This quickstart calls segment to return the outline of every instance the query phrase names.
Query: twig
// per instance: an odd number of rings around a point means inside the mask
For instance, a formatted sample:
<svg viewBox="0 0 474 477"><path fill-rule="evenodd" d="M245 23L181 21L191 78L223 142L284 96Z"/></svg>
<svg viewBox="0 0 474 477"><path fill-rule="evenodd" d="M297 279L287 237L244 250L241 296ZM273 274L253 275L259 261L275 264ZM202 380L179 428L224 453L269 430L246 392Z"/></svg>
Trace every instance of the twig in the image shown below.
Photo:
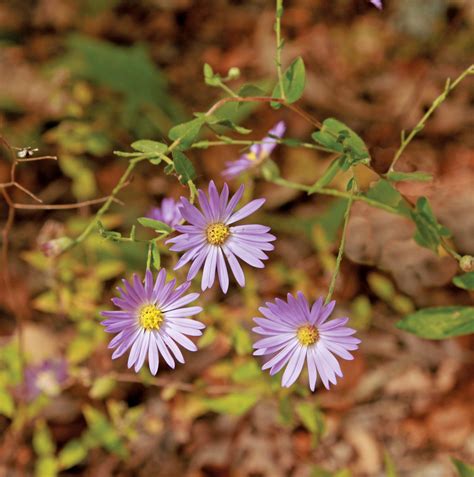
<svg viewBox="0 0 474 477"><path fill-rule="evenodd" d="M393 159L388 172L394 171L394 168L399 159L406 148L416 135L419 132L425 127L426 122L434 112L446 99L450 92L454 90L456 87L466 76L474 74L474 63L461 73L457 79L453 82L451 82L448 77L444 90L434 101L431 106L407 137L406 138L402 131L402 137L401 144Z"/></svg>
<svg viewBox="0 0 474 477"><path fill-rule="evenodd" d="M96 204L103 203L110 199L112 196L106 196L106 197L84 201L82 202L67 204L43 204L39 205L33 204L23 204L13 203L12 207L16 209L31 210L59 210L80 208ZM114 197L112 197L112 201L119 203L123 206L123 202L119 200Z"/></svg>
<svg viewBox="0 0 474 477"><path fill-rule="evenodd" d="M348 202L344 216L344 221L341 239L336 260L336 264L331 280L327 295L325 300L325 304L328 304L331 300L335 287L337 278L342 260L343 255L345 246L346 236L350 213L354 197L353 190L353 186L352 186Z"/></svg>

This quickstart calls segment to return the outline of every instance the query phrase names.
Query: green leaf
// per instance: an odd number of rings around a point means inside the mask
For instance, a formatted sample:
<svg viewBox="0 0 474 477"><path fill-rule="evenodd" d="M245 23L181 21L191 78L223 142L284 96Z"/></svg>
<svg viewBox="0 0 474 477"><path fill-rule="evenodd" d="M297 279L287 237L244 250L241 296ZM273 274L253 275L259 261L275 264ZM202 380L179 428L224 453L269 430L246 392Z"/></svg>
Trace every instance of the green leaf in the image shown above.
<svg viewBox="0 0 474 477"><path fill-rule="evenodd" d="M205 116L206 123L214 126L218 126L227 128L232 130L240 134L246 135L252 132L252 130L243 127L238 125L231 120L226 118L221 118L214 116Z"/></svg>
<svg viewBox="0 0 474 477"><path fill-rule="evenodd" d="M408 205L401 195L388 180L381 179L374 184L365 194L366 197L382 204L387 205L396 209L402 214L406 216L410 216L410 209Z"/></svg>
<svg viewBox="0 0 474 477"><path fill-rule="evenodd" d="M7 391L7 390L0 388L0 415L3 415L7 417L12 417L15 410L15 406L14 401L12 397Z"/></svg>
<svg viewBox="0 0 474 477"><path fill-rule="evenodd" d="M161 221L153 219L146 217L141 217L136 220L144 227L150 228L158 232L164 233L168 234L168 233L172 232L173 229L167 224Z"/></svg>
<svg viewBox="0 0 474 477"><path fill-rule="evenodd" d="M232 334L232 340L235 351L236 350L237 354L241 356L246 355L252 352L252 341L248 332L244 328L240 327L236 327Z"/></svg>
<svg viewBox="0 0 474 477"><path fill-rule="evenodd" d="M262 175L265 180L270 181L271 181L276 178L280 177L280 171L278 166L276 162L270 159L268 159L262 164L261 171Z"/></svg>
<svg viewBox="0 0 474 477"><path fill-rule="evenodd" d="M390 181L394 182L401 181L417 181L424 182L431 181L433 178L432 174L420 171L408 173L402 172L392 171L386 174L386 178Z"/></svg>
<svg viewBox="0 0 474 477"><path fill-rule="evenodd" d="M444 339L469 334L474 332L474 307L451 306L449 307L443 307L425 308L407 316L398 322L396 326L401 329L407 331L423 338L432 339Z"/></svg>
<svg viewBox="0 0 474 477"><path fill-rule="evenodd" d="M305 66L302 58L298 56L285 71L283 74L283 87L287 102L292 103L300 99L303 93L305 85ZM273 90L272 97L277 98L282 98L279 84L277 84ZM279 103L273 103L274 105Z"/></svg>
<svg viewBox="0 0 474 477"><path fill-rule="evenodd" d="M474 272L469 272L462 275L457 276L453 278L453 283L458 287L467 290L474 290Z"/></svg>
<svg viewBox="0 0 474 477"><path fill-rule="evenodd" d="M197 137L199 133L201 128L205 122L205 118L201 116L190 121L176 125L169 132L169 138L174 141L179 139L179 149L185 149L191 145Z"/></svg>
<svg viewBox="0 0 474 477"><path fill-rule="evenodd" d="M390 455L387 451L385 451L384 456L385 471L386 477L397 477L397 473L394 461Z"/></svg>
<svg viewBox="0 0 474 477"><path fill-rule="evenodd" d="M64 470L75 466L84 460L87 456L88 451L86 446L78 439L73 439L66 444L61 450L58 455L58 462L60 469Z"/></svg>
<svg viewBox="0 0 474 477"><path fill-rule="evenodd" d="M450 231L439 223L434 215L428 200L424 197L420 197L417 201L415 209L410 212L410 214L417 228L414 238L417 243L422 246L437 252L438 248L441 243L441 237L446 236L450 236Z"/></svg>
<svg viewBox="0 0 474 477"><path fill-rule="evenodd" d="M256 361L252 359L251 361L244 362L244 363L236 367L232 372L231 376L233 381L237 383L243 382L247 382L251 380L256 378L260 378L262 373Z"/></svg>
<svg viewBox="0 0 474 477"><path fill-rule="evenodd" d="M112 392L116 385L116 381L113 377L109 376L102 376L95 380L89 392L89 396L93 399L102 399L108 396Z"/></svg>
<svg viewBox="0 0 474 477"><path fill-rule="evenodd" d="M163 154L167 151L168 147L167 145L156 141L146 139L142 139L134 142L130 146L137 151L144 153L150 153Z"/></svg>
<svg viewBox="0 0 474 477"><path fill-rule="evenodd" d="M57 475L58 467L56 459L52 456L45 456L37 460L35 464L35 477L56 477Z"/></svg>
<svg viewBox="0 0 474 477"><path fill-rule="evenodd" d="M209 410L219 413L228 414L239 416L244 414L254 406L258 400L258 396L252 393L246 392L230 394L225 396L205 399L204 403Z"/></svg>
<svg viewBox="0 0 474 477"><path fill-rule="evenodd" d="M370 162L370 158L367 147L361 137L346 125L334 118L329 118L324 121L321 129L313 133L312 137L315 142L328 149L334 152L340 153L345 155L346 161L340 165L345 171L351 166L361 163L367 164Z"/></svg>
<svg viewBox="0 0 474 477"><path fill-rule="evenodd" d="M122 440L117 431L104 414L91 406L86 405L83 410L84 415L87 422L90 434L89 438L92 443L97 442L106 449L118 455L123 458L126 458L128 454L127 450Z"/></svg>
<svg viewBox="0 0 474 477"><path fill-rule="evenodd" d="M456 469L458 473L459 477L474 477L474 467L459 460L455 458L451 458L451 460Z"/></svg>
<svg viewBox="0 0 474 477"><path fill-rule="evenodd" d="M49 456L54 454L56 447L49 430L44 420L38 420L36 424L35 430L33 436L33 446L35 453L39 456Z"/></svg>
<svg viewBox="0 0 474 477"><path fill-rule="evenodd" d="M298 404L297 404L295 409L298 416L303 424L311 433L317 437L320 437L324 429L323 417L320 411L314 403L308 402L303 402Z"/></svg>
<svg viewBox="0 0 474 477"><path fill-rule="evenodd" d="M187 184L189 180L193 180L196 176L196 172L192 163L182 152L175 150L173 153L173 159L176 172L177 172L179 181L183 184Z"/></svg>
<svg viewBox="0 0 474 477"><path fill-rule="evenodd" d="M257 86L250 84L245 84L240 87L240 88L237 93L239 97L248 97L259 96L263 96L267 93Z"/></svg>
<svg viewBox="0 0 474 477"><path fill-rule="evenodd" d="M70 50L70 67L83 77L95 83L106 87L123 95L126 103L124 110L128 112L133 118L137 118L143 108L158 107L173 121L179 120L179 105L173 100L168 91L166 78L158 68L144 45L138 44L131 46L121 46L77 34L73 34L67 38L67 44Z"/></svg>

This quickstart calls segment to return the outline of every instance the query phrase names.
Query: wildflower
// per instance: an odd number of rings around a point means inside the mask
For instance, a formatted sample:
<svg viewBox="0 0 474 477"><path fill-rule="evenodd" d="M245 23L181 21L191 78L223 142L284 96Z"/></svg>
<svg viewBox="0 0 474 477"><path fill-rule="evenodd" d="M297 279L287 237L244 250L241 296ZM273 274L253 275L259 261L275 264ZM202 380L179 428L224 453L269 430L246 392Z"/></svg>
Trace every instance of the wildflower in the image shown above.
<svg viewBox="0 0 474 477"><path fill-rule="evenodd" d="M189 270L187 279L192 280L197 274L200 268L203 267L203 274L201 284L202 291L213 286L217 274L223 293L227 292L229 284L229 278L226 261L230 267L237 282L242 287L245 283L245 277L237 257L252 266L258 268L264 268L263 260L269 257L263 252L273 250L274 246L270 242L276 239L269 233L270 227L256 224L231 226L236 222L250 215L263 205L265 199L255 199L234 213L234 209L242 197L244 189L242 185L229 201L229 188L225 183L220 196L213 181L209 185L209 199L202 190L198 190L198 195L201 211L194 206L185 198L181 197L181 213L183 217L190 225L176 225L176 230L182 234L167 241L175 244L169 249L180 252L186 251L177 263L175 269L179 269L191 260L193 262Z"/></svg>
<svg viewBox="0 0 474 477"><path fill-rule="evenodd" d="M161 203L159 207L154 207L148 212L147 217L156 220L160 221L168 225L173 228L179 223L182 219L179 209L179 203L171 198L164 198Z"/></svg>
<svg viewBox="0 0 474 477"><path fill-rule="evenodd" d="M382 0L369 0L375 7L381 10L383 9L383 7Z"/></svg>
<svg viewBox="0 0 474 477"><path fill-rule="evenodd" d="M64 384L68 377L67 364L65 360L54 360L47 360L38 365L34 365L26 367L25 371L24 392L27 400L32 401L42 393L48 396L53 397L59 395L63 384Z"/></svg>
<svg viewBox="0 0 474 477"><path fill-rule="evenodd" d="M319 298L310 308L307 300L302 293L298 292L296 298L288 293L287 302L276 298L275 303L267 302L266 306L259 309L265 318L258 317L253 320L259 325L252 330L256 333L265 336L254 344L255 356L268 355L273 355L263 366L264 370L270 368L270 374L274 375L287 365L282 377L282 387L289 387L296 381L302 370L305 360L307 363L310 389L314 391L318 374L325 387L329 390L329 383L336 384L336 376L342 377L341 368L334 355L350 361L354 358L348 351L357 349L360 339L351 336L357 331L345 326L349 318L339 318L327 321L335 306L335 300L323 306L323 299Z"/></svg>
<svg viewBox="0 0 474 477"><path fill-rule="evenodd" d="M177 344L191 351L196 351L198 347L185 335L194 336L200 336L205 325L196 320L187 318L201 312L202 308L198 306L185 307L190 303L194 301L199 297L199 293L191 293L183 296L190 286L190 282L186 282L175 289L176 279L166 282L166 272L163 268L158 274L154 283L152 271L147 270L143 284L137 275L133 275L133 283L123 279L124 288L118 287L120 297L111 300L121 311L105 311L101 313L106 319L102 323L108 333L118 333L109 344L109 348L116 348L111 359L117 359L130 349L128 364L129 369L133 366L136 372L140 371L147 357L150 371L154 376L158 372L160 355L171 368L175 368L175 358L179 363L184 363L184 358Z"/></svg>
<svg viewBox="0 0 474 477"><path fill-rule="evenodd" d="M267 136L263 138L261 143L257 144L253 144L248 152L242 155L236 161L226 161L226 167L222 173L223 176L229 179L236 177L241 173L260 164L267 158L268 158L278 143L275 138L280 138L284 135L286 128L284 121L279 121L272 129L268 131Z"/></svg>

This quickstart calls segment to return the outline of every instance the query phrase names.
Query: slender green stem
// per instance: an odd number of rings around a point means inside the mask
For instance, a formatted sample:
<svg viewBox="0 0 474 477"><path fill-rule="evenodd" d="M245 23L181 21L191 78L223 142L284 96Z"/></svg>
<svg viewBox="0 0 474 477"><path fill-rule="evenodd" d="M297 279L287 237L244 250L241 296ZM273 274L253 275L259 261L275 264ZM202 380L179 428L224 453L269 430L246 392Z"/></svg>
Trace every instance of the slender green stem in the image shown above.
<svg viewBox="0 0 474 477"><path fill-rule="evenodd" d="M474 64L463 71L453 83L448 78L444 90L434 101L429 109L410 133L408 136L402 135L402 139L401 144L395 155L389 168L389 172L393 171L396 164L406 148L416 135L419 132L424 128L427 121L434 112L446 99L450 92L454 90L458 85L466 76L474 74Z"/></svg>
<svg viewBox="0 0 474 477"><path fill-rule="evenodd" d="M283 12L283 0L276 0L276 16L275 23L276 45L276 65L277 69L278 81L280 92L280 97L284 100L286 100L286 95L284 90L283 81L283 77L281 55L283 45L281 37L281 19Z"/></svg>
<svg viewBox="0 0 474 477"><path fill-rule="evenodd" d="M354 198L353 189L351 189L344 217L344 221L341 239L337 256L335 268L332 276L329 288L328 293L325 300L325 304L328 304L330 302L335 288L337 277L338 276L344 252L345 244L346 239L347 227L349 220L350 212Z"/></svg>
<svg viewBox="0 0 474 477"><path fill-rule="evenodd" d="M312 194L314 193L347 199L352 198L353 201L362 201L372 206L394 214L401 215L400 211L397 209L369 198L363 195L355 194L334 189L324 188L314 188L313 186L309 186L289 181L280 177L278 177L270 181L276 184L293 189L298 190Z"/></svg>
<svg viewBox="0 0 474 477"><path fill-rule="evenodd" d="M148 270L152 269L151 268L152 258L153 242L151 240L148 245L147 261L146 268Z"/></svg>
<svg viewBox="0 0 474 477"><path fill-rule="evenodd" d="M263 144L269 141L267 140L238 140L231 138L227 138L224 140L219 140L211 141L203 140L193 144L191 147L194 148L201 149L213 146L238 145L251 146L257 144ZM331 153L335 152L333 150L319 146L315 144L304 142L299 142L296 147L301 147L309 149L313 149ZM288 138L284 139L272 138L274 142L285 145L288 141Z"/></svg>
<svg viewBox="0 0 474 477"><path fill-rule="evenodd" d="M129 164L127 168L107 200L100 208L96 213L93 220L91 220L87 226L79 236L71 242L71 243L65 250L69 249L85 240L96 226L97 223L101 218L108 210L115 198L118 193L124 186L131 174L135 167L143 158L135 158L129 162Z"/></svg>
<svg viewBox="0 0 474 477"><path fill-rule="evenodd" d="M235 92L224 83L221 81L220 83L219 81L219 86L228 94L232 97L236 98L239 97Z"/></svg>

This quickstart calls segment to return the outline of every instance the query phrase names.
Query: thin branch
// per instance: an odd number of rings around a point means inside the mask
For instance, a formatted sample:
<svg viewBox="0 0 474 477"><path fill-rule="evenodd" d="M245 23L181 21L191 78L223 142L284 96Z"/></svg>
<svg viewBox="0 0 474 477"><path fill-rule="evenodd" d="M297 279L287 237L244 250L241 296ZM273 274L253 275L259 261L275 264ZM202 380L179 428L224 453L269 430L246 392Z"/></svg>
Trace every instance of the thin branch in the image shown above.
<svg viewBox="0 0 474 477"><path fill-rule="evenodd" d="M103 203L111 199L112 202L116 202L122 204L123 206L123 202L111 196L106 196L106 197L84 201L82 202L67 204L43 204L39 205L33 204L23 204L13 203L12 207L16 209L31 210L56 210L73 209L80 208L96 204Z"/></svg>
<svg viewBox="0 0 474 477"><path fill-rule="evenodd" d="M434 112L446 99L450 92L454 90L457 86L466 76L474 74L474 64L463 71L453 83L448 78L444 90L434 101L431 106L406 138L402 132L402 139L401 144L394 156L388 172L394 171L394 168L399 159L406 148L417 134L425 127L427 121Z"/></svg>

